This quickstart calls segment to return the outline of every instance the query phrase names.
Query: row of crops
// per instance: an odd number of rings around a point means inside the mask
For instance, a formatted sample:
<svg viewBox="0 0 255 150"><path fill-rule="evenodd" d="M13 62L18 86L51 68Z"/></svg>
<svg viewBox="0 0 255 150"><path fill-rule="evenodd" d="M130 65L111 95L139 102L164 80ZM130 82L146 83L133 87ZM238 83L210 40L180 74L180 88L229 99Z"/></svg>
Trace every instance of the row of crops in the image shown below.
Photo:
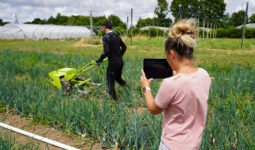
<svg viewBox="0 0 255 150"><path fill-rule="evenodd" d="M21 149L32 150L39 149L39 145L34 142L29 142L28 140L28 143L20 144L16 143L16 141L15 136L14 136L9 132L1 132L0 139L0 149L3 150L23 150Z"/></svg>
<svg viewBox="0 0 255 150"><path fill-rule="evenodd" d="M161 128L161 115L155 116L151 115L147 110L140 86L140 71L142 67L142 58L138 56L136 57L125 57L125 65L123 75L129 84L129 88L125 89L117 87L119 95L119 101L116 103L110 99L105 91L105 84L101 87L89 87L90 94L86 95L80 95L75 92L69 96L64 96L61 91L57 90L49 83L48 72L68 66L77 67L90 61L93 56L74 54L59 55L50 53L28 52L5 50L0 52L0 107L4 107L8 106L12 107L23 116L32 117L34 121L51 126L57 129L66 131L66 132L79 135L85 135L107 147L113 146L117 144L122 149L157 149L160 140ZM201 149L255 149L255 84L254 80L255 68L251 66L225 65L214 64L209 62L200 66L206 69L213 78L213 82L210 94L209 105L208 119L202 142ZM84 77L92 77L92 81L105 83L105 71L106 63L100 67L94 68L85 73ZM152 86L154 96L161 82L154 80Z"/></svg>

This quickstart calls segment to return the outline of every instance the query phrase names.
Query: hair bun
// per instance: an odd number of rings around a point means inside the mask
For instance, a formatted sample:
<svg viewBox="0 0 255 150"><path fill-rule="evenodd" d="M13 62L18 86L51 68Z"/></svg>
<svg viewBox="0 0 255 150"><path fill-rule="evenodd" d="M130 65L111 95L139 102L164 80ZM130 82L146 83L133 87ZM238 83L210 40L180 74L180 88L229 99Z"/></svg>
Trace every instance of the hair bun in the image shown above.
<svg viewBox="0 0 255 150"><path fill-rule="evenodd" d="M188 19L186 20L182 20L176 23L171 29L169 33L169 36L172 38L180 38L181 40L181 44L183 44L187 46L192 48L197 46L196 39L195 41L196 33L196 20L194 19Z"/></svg>

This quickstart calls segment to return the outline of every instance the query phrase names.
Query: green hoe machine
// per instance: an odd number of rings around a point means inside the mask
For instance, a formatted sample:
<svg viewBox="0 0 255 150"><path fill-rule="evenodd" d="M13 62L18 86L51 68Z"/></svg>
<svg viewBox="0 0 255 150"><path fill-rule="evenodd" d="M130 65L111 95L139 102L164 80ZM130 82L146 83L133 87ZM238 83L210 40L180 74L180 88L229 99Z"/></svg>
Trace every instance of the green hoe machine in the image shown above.
<svg viewBox="0 0 255 150"><path fill-rule="evenodd" d="M99 83L95 83L91 82L91 78L85 79L82 77L80 75L88 70L92 68L97 65L96 64L94 60L90 62L81 68L80 69L70 68L64 68L53 71L48 73L48 76L49 74L51 84L59 89L62 89L64 95L70 95L72 89L76 88L79 93L83 94L87 94L89 92L84 90L84 86L98 86L102 85ZM106 60L107 59L103 60L106 61Z"/></svg>

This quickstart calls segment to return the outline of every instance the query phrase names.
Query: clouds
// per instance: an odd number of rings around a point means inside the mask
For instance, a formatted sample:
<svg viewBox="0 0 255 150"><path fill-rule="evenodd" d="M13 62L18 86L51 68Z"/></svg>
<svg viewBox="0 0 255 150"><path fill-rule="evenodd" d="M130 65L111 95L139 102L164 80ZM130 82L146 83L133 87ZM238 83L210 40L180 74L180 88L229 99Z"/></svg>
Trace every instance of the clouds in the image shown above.
<svg viewBox="0 0 255 150"><path fill-rule="evenodd" d="M7 22L12 22L15 20L13 15L17 14L20 22L32 21L35 18L47 19L51 16L55 16L59 13L69 16L72 15L84 15L89 16L91 10L94 17L95 16L108 16L112 14L119 16L125 23L128 15L130 18L131 8L133 8L133 15L134 25L140 17L145 18L150 17L154 17L154 10L157 5L157 1L155 0L106 0L70 0L0 0L0 18ZM230 14L231 14L240 10L245 10L246 1L241 0L224 0L227 5L226 10ZM255 14L255 0L249 0L249 14ZM167 0L170 5L173 0ZM173 18L170 14L169 17Z"/></svg>
<svg viewBox="0 0 255 150"><path fill-rule="evenodd" d="M227 12L231 15L232 13L237 12L241 10L245 11L246 9L246 2L249 2L248 15L250 16L251 14L255 14L255 0L246 0L248 1L240 0L224 0L227 5L226 8L226 12Z"/></svg>
<svg viewBox="0 0 255 150"><path fill-rule="evenodd" d="M157 4L156 0L138 0L140 1L130 0L84 0L80 1L66 0L11 0L13 1L7 0L1 0L0 5L1 10L4 10L0 14L0 18L3 18L4 21L13 22L14 20L14 14L17 14L20 22L32 21L35 18L47 19L51 16L55 16L59 13L69 16L72 15L84 15L89 16L91 10L94 16L108 16L112 14L119 16L125 22L128 15L130 18L131 8L133 8L134 16L133 14L134 24L140 17L144 18L149 17L154 17L154 10Z"/></svg>

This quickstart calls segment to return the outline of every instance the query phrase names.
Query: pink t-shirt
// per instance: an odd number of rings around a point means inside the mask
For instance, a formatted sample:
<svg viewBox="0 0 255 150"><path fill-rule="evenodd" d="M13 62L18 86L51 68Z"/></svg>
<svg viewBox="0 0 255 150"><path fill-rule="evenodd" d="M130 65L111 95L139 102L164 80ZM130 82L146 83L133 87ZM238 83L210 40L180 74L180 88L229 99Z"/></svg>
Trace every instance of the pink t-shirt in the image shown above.
<svg viewBox="0 0 255 150"><path fill-rule="evenodd" d="M176 75L169 78L164 79L160 86L158 93L155 99L156 104L161 108L164 109L164 115L162 125L162 130L161 141L165 144L172 150L190 150L199 149L201 142L204 128L206 123L207 109L208 105L207 103L209 94L209 90L211 85L211 80L207 72L203 68L198 68L198 71L191 73L186 74L180 73Z"/></svg>

